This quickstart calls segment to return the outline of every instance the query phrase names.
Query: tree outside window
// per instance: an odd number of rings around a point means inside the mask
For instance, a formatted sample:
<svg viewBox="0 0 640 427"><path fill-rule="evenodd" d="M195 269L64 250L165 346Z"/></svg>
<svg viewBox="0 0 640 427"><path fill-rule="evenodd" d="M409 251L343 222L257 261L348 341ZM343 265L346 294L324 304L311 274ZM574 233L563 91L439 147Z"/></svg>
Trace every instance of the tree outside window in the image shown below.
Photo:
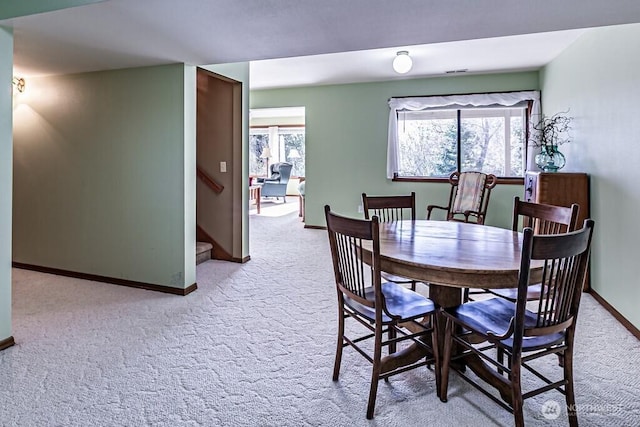
<svg viewBox="0 0 640 427"><path fill-rule="evenodd" d="M471 108L425 111L399 111L398 136L399 177L448 177L453 171L478 171L503 177L520 177L524 176L526 147L525 142L524 119L525 107L514 108Z"/></svg>
<svg viewBox="0 0 640 427"><path fill-rule="evenodd" d="M268 133L251 132L249 142L249 174L253 176L266 176L268 172L266 163L267 159L261 157L262 154L265 148L269 146L269 137Z"/></svg>

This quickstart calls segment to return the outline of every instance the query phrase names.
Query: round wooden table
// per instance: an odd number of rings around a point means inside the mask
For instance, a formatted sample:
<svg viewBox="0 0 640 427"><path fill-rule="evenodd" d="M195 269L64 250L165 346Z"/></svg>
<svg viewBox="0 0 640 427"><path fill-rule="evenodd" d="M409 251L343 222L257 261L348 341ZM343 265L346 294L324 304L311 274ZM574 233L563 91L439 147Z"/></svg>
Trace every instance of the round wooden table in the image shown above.
<svg viewBox="0 0 640 427"><path fill-rule="evenodd" d="M448 221L415 220L380 223L381 257L381 267L383 271L425 282L430 284L430 297L438 304L443 307L455 306L461 302L461 290L468 287L479 288L508 288L517 287L521 256L522 234L511 230L483 225ZM540 269L533 263L531 282L540 281Z"/></svg>
<svg viewBox="0 0 640 427"><path fill-rule="evenodd" d="M463 288L517 288L521 257L522 234L511 230L483 225L448 221L415 220L411 221L399 221L380 224L381 267L383 271L421 281L429 284L429 297L441 307L452 307L461 304ZM383 358L383 372L407 365L425 356L423 348L415 344L401 351ZM491 373L479 358L471 357L465 360L466 365L484 379L498 388L505 399L509 398L510 391L502 381ZM541 263L532 261L530 283L540 282L541 277ZM444 320L438 326L441 340L444 335ZM365 251L362 258L370 260L370 252ZM438 345L442 350L442 340Z"/></svg>

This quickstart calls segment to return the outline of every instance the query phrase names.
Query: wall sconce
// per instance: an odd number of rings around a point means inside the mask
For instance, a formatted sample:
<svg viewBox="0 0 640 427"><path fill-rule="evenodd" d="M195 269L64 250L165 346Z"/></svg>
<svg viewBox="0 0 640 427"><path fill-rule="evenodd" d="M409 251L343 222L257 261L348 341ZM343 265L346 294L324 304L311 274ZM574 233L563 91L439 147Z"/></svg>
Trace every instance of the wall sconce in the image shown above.
<svg viewBox="0 0 640 427"><path fill-rule="evenodd" d="M12 84L18 91L19 92L21 93L25 91L25 87L26 83L24 78L14 77L13 76Z"/></svg>
<svg viewBox="0 0 640 427"><path fill-rule="evenodd" d="M398 51L396 56L393 61L393 67L394 71L400 74L405 74L411 70L412 66L412 60L410 56L408 51Z"/></svg>

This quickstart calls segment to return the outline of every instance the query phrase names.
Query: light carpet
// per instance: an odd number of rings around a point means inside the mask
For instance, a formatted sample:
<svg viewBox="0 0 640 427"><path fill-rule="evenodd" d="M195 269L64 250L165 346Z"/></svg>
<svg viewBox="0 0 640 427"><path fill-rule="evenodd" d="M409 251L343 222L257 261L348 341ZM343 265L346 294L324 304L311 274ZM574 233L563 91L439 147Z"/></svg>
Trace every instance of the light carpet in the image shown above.
<svg viewBox="0 0 640 427"><path fill-rule="evenodd" d="M340 381L331 380L335 347L337 308L326 230L304 229L296 211L280 216L251 215L251 261L244 264L210 261L197 266L198 291L184 297L13 269L13 333L17 345L0 352L0 426L459 426L513 425L512 416L452 373L448 404L436 398L433 373L426 368L410 371L380 383L374 421L365 420L371 365L351 349L345 351ZM640 418L639 342L590 296L584 294L579 323L576 350L576 392L581 426L639 426ZM563 396L553 391L524 402L527 426L568 425L564 411L558 419L547 419L540 408L550 399L563 405Z"/></svg>

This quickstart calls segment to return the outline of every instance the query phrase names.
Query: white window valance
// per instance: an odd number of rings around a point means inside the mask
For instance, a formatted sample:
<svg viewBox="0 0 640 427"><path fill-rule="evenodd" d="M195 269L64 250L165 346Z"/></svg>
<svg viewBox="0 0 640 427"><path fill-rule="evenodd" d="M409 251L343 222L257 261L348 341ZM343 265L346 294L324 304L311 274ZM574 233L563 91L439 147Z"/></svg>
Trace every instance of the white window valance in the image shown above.
<svg viewBox="0 0 640 427"><path fill-rule="evenodd" d="M453 107L451 108L502 106L509 107L514 106L524 101L531 102L531 113L529 126L540 118L540 91L522 91L520 92L490 93L462 95L431 96L417 97L392 98L388 101L390 109L388 139L387 166L387 178L392 179L399 169L398 142L398 111L420 111L434 108ZM531 147L527 147L527 168L533 167L533 155Z"/></svg>

